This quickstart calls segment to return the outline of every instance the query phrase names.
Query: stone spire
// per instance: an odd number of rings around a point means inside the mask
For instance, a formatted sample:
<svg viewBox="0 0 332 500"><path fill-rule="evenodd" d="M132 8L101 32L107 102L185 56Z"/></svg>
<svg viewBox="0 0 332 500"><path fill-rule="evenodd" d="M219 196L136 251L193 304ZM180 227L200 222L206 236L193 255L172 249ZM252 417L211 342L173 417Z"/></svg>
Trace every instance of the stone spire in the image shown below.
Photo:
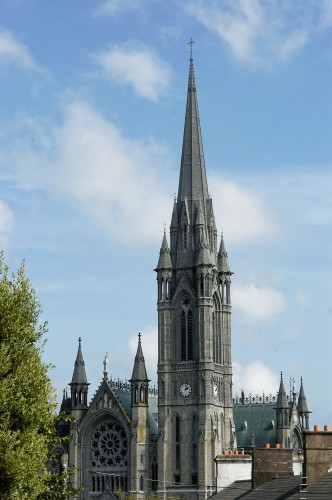
<svg viewBox="0 0 332 500"><path fill-rule="evenodd" d="M289 406L288 403L285 388L284 389L283 376L281 371L281 376L279 390L278 394L277 401L276 409L288 409Z"/></svg>
<svg viewBox="0 0 332 500"><path fill-rule="evenodd" d="M308 407L305 394L304 391L303 384L303 380L301 376L301 382L298 400L298 405L297 407L299 415L309 413Z"/></svg>
<svg viewBox="0 0 332 500"><path fill-rule="evenodd" d="M78 350L75 362L73 375L72 379L71 384L77 384L81 385L84 384L88 384L86 375L84 359L83 358L81 346L81 336L78 340L79 343Z"/></svg>
<svg viewBox="0 0 332 500"><path fill-rule="evenodd" d="M304 392L302 376L301 378L301 382L298 400L298 404L297 408L301 423L302 429L309 430L309 414L311 413L308 409L308 407L305 394Z"/></svg>
<svg viewBox="0 0 332 500"><path fill-rule="evenodd" d="M147 375L144 358L142 350L141 341L141 335L139 332L138 337L138 343L137 352L135 358L132 376L130 381L131 385L131 406L143 406L147 407L148 403L148 389L149 381Z"/></svg>
<svg viewBox="0 0 332 500"><path fill-rule="evenodd" d="M164 234L162 244L160 250L160 254L158 264L156 269L158 270L167 269L172 269L171 257L170 256L170 251L167 240L166 234L166 230L164 230Z"/></svg>
<svg viewBox="0 0 332 500"><path fill-rule="evenodd" d="M193 200L197 201L201 198L205 203L208 198L208 190L205 165L201 131L197 99L193 60L190 56L190 63L186 109L184 131L182 151L180 176L177 201L179 202L184 201L184 197L187 196L190 206Z"/></svg>
<svg viewBox="0 0 332 500"><path fill-rule="evenodd" d="M143 353L141 343L141 335L139 332L138 337L138 343L137 352L135 357L134 366L132 374L131 381L148 381L148 380Z"/></svg>
<svg viewBox="0 0 332 500"><path fill-rule="evenodd" d="M218 271L222 273L223 274L228 275L233 274L230 269L228 258L228 255L225 247L223 235L222 233L221 238L220 246L218 254Z"/></svg>
<svg viewBox="0 0 332 500"><path fill-rule="evenodd" d="M87 406L88 388L89 384L87 380L84 361L82 353L81 344L81 337L78 340L79 343L78 350L75 362L73 375L71 383L69 384L71 389L71 404L73 412L73 416L78 420L81 418L83 410L86 410Z"/></svg>

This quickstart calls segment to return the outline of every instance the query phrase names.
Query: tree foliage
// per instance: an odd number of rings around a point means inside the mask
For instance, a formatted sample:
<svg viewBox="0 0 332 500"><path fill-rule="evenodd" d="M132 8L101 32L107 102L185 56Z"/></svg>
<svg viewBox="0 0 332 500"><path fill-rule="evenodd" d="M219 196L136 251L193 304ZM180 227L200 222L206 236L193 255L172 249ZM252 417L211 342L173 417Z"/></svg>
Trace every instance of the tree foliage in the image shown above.
<svg viewBox="0 0 332 500"><path fill-rule="evenodd" d="M48 488L45 473L49 450L55 436L55 398L48 374L49 366L42 362L41 358L45 333L47 329L47 323L39 323L41 308L29 279L25 275L24 262L16 273L11 273L1 253L0 260L0 499L34 499Z"/></svg>

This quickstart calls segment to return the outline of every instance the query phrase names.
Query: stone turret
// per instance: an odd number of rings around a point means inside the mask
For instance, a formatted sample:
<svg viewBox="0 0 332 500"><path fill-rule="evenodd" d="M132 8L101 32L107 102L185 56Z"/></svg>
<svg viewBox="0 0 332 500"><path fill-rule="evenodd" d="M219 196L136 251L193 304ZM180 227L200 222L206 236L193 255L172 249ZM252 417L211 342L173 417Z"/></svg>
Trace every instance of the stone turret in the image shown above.
<svg viewBox="0 0 332 500"><path fill-rule="evenodd" d="M147 375L141 342L141 335L139 332L138 337L138 345L132 375L130 382L131 386L131 409L132 431L131 454L131 466L133 471L139 471L139 476L136 474L132 476L131 485L131 491L136 493L138 490L143 491L148 491L149 485L146 480L149 475L148 467L149 459L149 432L148 409L148 395L149 381Z"/></svg>
<svg viewBox="0 0 332 500"><path fill-rule="evenodd" d="M277 438L279 443L284 447L288 447L289 445L288 441L290 424L289 419L289 406L286 393L284 386L283 379L283 375L281 371L280 384L278 394L276 407L277 419Z"/></svg>
<svg viewBox="0 0 332 500"><path fill-rule="evenodd" d="M72 414L75 416L76 420L79 420L86 409L88 405L87 401L88 395L88 388L89 384L87 379L81 345L81 338L79 338L78 341L79 342L77 354L74 367L74 370L71 383L69 384L71 389L71 402Z"/></svg>
<svg viewBox="0 0 332 500"><path fill-rule="evenodd" d="M303 385L303 380L301 376L301 382L298 400L297 408L299 417L300 417L302 429L305 430L309 430L309 416L310 410L309 412Z"/></svg>

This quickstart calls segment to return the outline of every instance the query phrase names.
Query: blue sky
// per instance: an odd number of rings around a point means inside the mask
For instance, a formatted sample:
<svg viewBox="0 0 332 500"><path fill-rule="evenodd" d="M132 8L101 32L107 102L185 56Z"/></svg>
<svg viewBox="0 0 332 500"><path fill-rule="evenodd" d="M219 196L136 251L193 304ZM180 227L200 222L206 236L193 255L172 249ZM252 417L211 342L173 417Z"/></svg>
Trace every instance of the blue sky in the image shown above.
<svg viewBox="0 0 332 500"><path fill-rule="evenodd" d="M91 397L102 377L104 354L108 351L111 375L130 378L139 330L150 378L155 382L157 329L155 268L165 224L169 226L173 200L178 183L189 59L188 39L194 37L194 60L208 180L218 226L223 231L232 269L234 391L276 392L281 370L286 381L302 377L314 424L332 423L331 369L332 328L332 143L332 1L250 0L134 0L82 1L2 0L0 7L0 240L8 262L15 270L25 258L28 273L42 303L49 330L44 359L56 365L51 374L58 395L71 379L78 339L81 335Z"/></svg>

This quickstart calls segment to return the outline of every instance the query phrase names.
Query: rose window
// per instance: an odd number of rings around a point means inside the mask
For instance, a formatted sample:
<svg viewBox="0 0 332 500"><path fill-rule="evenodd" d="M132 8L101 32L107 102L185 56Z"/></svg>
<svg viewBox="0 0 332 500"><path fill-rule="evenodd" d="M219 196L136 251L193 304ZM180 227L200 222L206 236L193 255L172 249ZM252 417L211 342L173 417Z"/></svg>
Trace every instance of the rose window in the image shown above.
<svg viewBox="0 0 332 500"><path fill-rule="evenodd" d="M97 467L112 467L127 466L127 443L126 434L122 426L113 421L112 421L101 424L97 427L92 436L92 445L91 449L92 459L92 466Z"/></svg>

